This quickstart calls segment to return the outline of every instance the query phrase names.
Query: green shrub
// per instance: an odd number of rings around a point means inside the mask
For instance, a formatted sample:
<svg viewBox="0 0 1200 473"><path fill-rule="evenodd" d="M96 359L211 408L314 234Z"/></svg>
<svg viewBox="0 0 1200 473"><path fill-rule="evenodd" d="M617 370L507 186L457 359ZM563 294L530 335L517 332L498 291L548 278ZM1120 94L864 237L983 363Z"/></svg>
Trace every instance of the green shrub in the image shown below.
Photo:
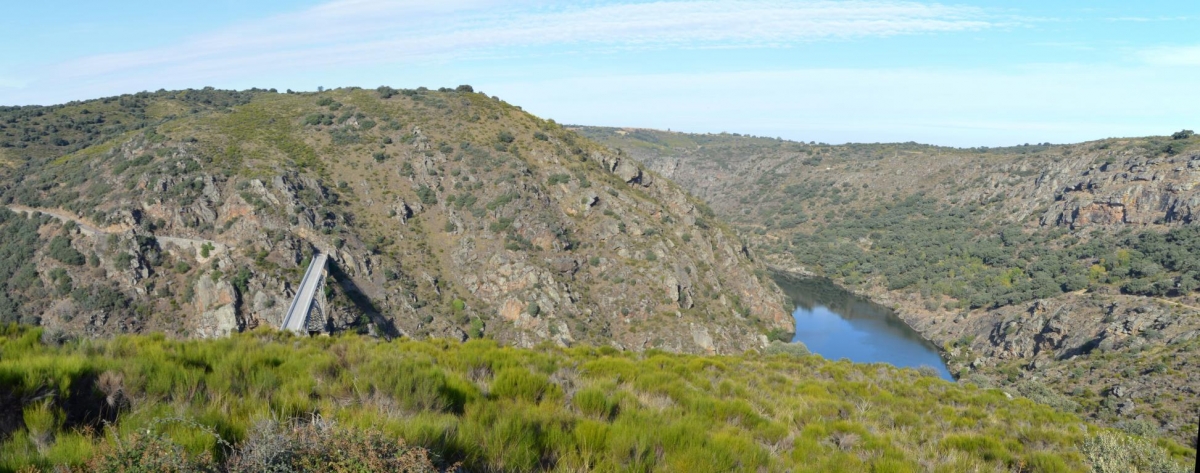
<svg viewBox="0 0 1200 473"><path fill-rule="evenodd" d="M65 264L76 266L81 266L86 263L86 259L84 255L71 246L71 241L67 236L59 235L51 239L48 249L48 255L57 260Z"/></svg>
<svg viewBox="0 0 1200 473"><path fill-rule="evenodd" d="M571 177L567 174L563 174L553 174L549 177L547 181L547 185L554 186L552 185L564 184L570 182Z"/></svg>
<svg viewBox="0 0 1200 473"><path fill-rule="evenodd" d="M417 191L418 197L421 202L426 205L433 205L437 204L437 198L436 194L432 189L425 185L421 185Z"/></svg>
<svg viewBox="0 0 1200 473"><path fill-rule="evenodd" d="M812 354L802 342L786 342L774 341L767 346L763 352L767 355L785 355L795 357L803 357Z"/></svg>
<svg viewBox="0 0 1200 473"><path fill-rule="evenodd" d="M533 373L527 369L519 367L504 368L496 374L491 386L491 393L498 398L520 400L531 403L537 403L548 397L554 397L557 392L557 386L550 384L546 376Z"/></svg>
<svg viewBox="0 0 1200 473"><path fill-rule="evenodd" d="M588 388L575 393L572 402L583 414L593 418L604 420L608 420L615 415L617 407L617 403L610 400L604 390L597 388Z"/></svg>

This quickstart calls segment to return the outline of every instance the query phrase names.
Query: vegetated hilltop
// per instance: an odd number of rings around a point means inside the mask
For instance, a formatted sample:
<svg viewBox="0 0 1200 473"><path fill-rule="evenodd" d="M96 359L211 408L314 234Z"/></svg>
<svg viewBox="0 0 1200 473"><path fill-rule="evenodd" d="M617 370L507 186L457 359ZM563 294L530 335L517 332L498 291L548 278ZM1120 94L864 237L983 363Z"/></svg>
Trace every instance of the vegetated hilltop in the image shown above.
<svg viewBox="0 0 1200 473"><path fill-rule="evenodd" d="M0 320L43 325L51 336L103 336L124 332L160 331L181 336L212 337L279 322L311 256L318 250L332 255L325 330L351 329L417 337L492 338L528 347L547 339L564 345L583 340L635 350L651 348L691 352L736 352L764 344L763 334L791 327L778 290L735 235L716 221L708 208L673 184L573 132L466 87L438 91L352 88L300 94L253 91L190 90L143 93L56 106L0 108L1 233L0 263Z"/></svg>
<svg viewBox="0 0 1200 473"><path fill-rule="evenodd" d="M1072 145L1028 145L1005 148L954 149L909 143L829 145L736 135L696 135L637 129L583 128L583 133L633 157L696 194L752 239L756 252L779 268L819 274L895 308L909 324L943 347L952 371L972 382L1006 386L1109 423L1147 432L1163 432L1195 445L1196 412L1200 411L1200 292L1200 139L1186 131L1163 137L1111 139Z"/></svg>
<svg viewBox="0 0 1200 473"><path fill-rule="evenodd" d="M42 343L42 328L0 327L0 471L65 464L89 471L169 471L397 471L428 471L457 464L467 471L667 471L690 472L763 471L933 471L1084 471L1085 461L1121 471L1184 471L1175 463L1190 451L1168 441L1154 443L1086 425L1078 417L1002 393L889 366L832 362L795 352L803 346L776 344L779 353L720 356L680 355L651 350L638 354L606 347L558 347L546 342L533 350L499 346L493 341L383 340L350 334L305 338L261 330L214 340L173 340L157 335L81 341L59 346Z"/></svg>

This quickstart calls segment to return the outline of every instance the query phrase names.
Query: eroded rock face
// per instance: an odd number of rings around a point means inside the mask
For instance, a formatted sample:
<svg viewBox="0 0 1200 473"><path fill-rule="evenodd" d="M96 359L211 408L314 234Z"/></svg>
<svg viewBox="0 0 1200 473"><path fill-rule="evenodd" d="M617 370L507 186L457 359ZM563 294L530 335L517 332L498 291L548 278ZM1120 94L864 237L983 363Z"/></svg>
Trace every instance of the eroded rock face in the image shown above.
<svg viewBox="0 0 1200 473"><path fill-rule="evenodd" d="M194 334L201 338L210 338L223 337L240 330L244 325L239 319L237 313L238 296L232 285L224 280L214 281L210 278L201 278L196 281L195 292L195 310L199 315L195 320Z"/></svg>
<svg viewBox="0 0 1200 473"><path fill-rule="evenodd" d="M1100 167L1093 166L1077 172L1080 180L1063 188L1058 195L1058 199L1042 217L1043 224L1055 224L1081 228L1092 225L1109 226L1123 224L1149 225L1156 224L1187 224L1195 221L1200 204L1200 191L1196 188L1200 180L1200 156L1180 156L1155 158L1127 155L1110 158L1115 160Z"/></svg>

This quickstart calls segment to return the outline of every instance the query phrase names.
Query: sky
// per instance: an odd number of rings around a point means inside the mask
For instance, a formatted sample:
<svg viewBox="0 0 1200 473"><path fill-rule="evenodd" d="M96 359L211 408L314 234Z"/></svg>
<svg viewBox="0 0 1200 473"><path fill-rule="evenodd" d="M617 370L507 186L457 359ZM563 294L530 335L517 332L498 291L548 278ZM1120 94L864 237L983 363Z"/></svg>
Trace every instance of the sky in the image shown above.
<svg viewBox="0 0 1200 473"><path fill-rule="evenodd" d="M160 89L260 87L304 91L345 86L450 87L465 84L559 123L664 129L703 133L731 132L818 142L916 142L965 147L1077 142L1112 137L1159 135L1200 127L1200 2L1193 0L1043 0L947 1L939 3L915 0L783 1L758 0L553 2L538 0L280 0L76 1L44 0L7 4L0 25L0 105L51 104Z"/></svg>

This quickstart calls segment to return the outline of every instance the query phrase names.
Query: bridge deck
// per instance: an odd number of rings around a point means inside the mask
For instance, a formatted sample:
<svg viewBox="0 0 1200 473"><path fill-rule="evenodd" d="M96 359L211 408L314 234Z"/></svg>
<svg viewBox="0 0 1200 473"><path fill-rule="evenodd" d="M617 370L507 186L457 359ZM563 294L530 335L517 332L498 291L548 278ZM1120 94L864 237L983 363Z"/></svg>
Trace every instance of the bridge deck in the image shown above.
<svg viewBox="0 0 1200 473"><path fill-rule="evenodd" d="M296 332L305 332L307 317L313 305L317 290L320 286L323 271L327 260L327 255L318 253L309 265L293 300L281 324L281 329Z"/></svg>

